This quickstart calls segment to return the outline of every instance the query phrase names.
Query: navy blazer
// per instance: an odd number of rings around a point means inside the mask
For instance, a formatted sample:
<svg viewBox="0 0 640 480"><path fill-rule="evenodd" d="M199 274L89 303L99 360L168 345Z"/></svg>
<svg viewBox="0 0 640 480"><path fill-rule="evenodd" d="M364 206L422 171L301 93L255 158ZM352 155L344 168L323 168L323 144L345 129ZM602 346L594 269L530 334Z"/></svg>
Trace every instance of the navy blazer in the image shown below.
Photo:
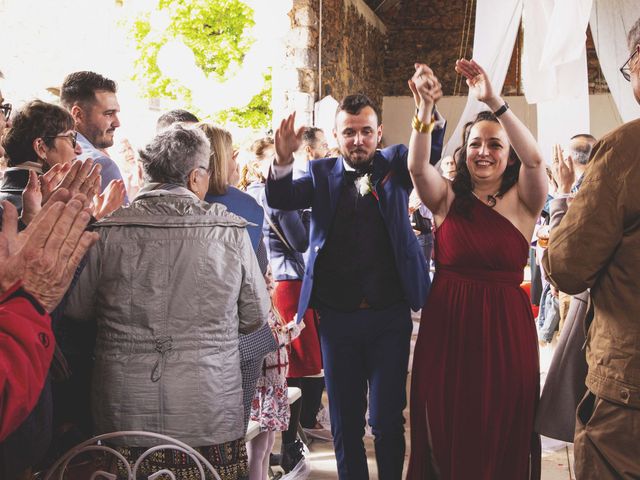
<svg viewBox="0 0 640 480"><path fill-rule="evenodd" d="M407 148L403 145L394 145L376 152L374 157L372 181L380 210L388 231L398 272L407 303L415 312L423 306L430 287L430 280L425 258L411 226L408 211L408 198L413 187L407 167ZM334 216L344 172L342 156L335 158L328 158L311 161L306 175L296 180L292 178L292 172L280 179L274 179L270 174L266 184L266 198L270 207L285 210L299 210L311 207L310 250L298 306L298 319L302 318L308 306L313 288L314 268L315 261L327 238ZM431 161L435 162L440 158L444 135L444 128L433 131Z"/></svg>

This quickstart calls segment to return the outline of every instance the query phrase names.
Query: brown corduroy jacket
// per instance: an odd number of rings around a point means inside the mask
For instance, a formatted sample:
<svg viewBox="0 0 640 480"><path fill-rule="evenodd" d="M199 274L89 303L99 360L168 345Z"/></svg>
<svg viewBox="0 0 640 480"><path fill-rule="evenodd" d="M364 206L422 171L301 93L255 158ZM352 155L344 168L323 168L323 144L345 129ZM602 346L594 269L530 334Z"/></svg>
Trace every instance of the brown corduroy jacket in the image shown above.
<svg viewBox="0 0 640 480"><path fill-rule="evenodd" d="M543 258L543 265L551 282L562 291L575 294L590 288L596 315L587 335L587 362L589 367L586 384L593 393L615 403L640 408L640 119L626 124L603 137L594 147L590 163L579 192L572 202L566 215L558 227L551 232L549 246Z"/></svg>

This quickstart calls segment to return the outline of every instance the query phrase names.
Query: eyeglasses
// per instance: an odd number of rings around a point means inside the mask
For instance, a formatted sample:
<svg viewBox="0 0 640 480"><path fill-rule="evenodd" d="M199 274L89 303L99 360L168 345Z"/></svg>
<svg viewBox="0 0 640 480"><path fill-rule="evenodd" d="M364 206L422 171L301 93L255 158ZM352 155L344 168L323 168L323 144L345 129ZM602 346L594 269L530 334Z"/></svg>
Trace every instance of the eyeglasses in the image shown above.
<svg viewBox="0 0 640 480"><path fill-rule="evenodd" d="M77 144L77 133L75 130L74 132L66 135L65 135L46 136L42 138L48 139L61 138L65 138L69 139L73 148L75 148Z"/></svg>
<svg viewBox="0 0 640 480"><path fill-rule="evenodd" d="M0 105L0 110L3 112L4 116L5 119L9 119L12 109L12 105L10 103L7 103Z"/></svg>
<svg viewBox="0 0 640 480"><path fill-rule="evenodd" d="M198 166L197 169L200 169L205 171L207 175L211 175L211 169L203 166Z"/></svg>
<svg viewBox="0 0 640 480"><path fill-rule="evenodd" d="M638 53L638 49L636 48L634 52L628 59L620 69L619 69L622 75L625 80L630 81L631 78L630 73L630 67L629 65L631 61Z"/></svg>

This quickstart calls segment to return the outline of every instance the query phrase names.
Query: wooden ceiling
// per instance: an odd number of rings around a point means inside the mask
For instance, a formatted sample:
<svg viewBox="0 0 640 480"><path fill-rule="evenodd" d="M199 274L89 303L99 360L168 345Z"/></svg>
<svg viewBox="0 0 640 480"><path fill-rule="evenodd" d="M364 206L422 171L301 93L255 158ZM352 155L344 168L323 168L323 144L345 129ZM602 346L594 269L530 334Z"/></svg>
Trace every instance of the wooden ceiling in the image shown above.
<svg viewBox="0 0 640 480"><path fill-rule="evenodd" d="M378 16L384 23L385 20L385 14L396 7L398 7L402 0L363 0Z"/></svg>

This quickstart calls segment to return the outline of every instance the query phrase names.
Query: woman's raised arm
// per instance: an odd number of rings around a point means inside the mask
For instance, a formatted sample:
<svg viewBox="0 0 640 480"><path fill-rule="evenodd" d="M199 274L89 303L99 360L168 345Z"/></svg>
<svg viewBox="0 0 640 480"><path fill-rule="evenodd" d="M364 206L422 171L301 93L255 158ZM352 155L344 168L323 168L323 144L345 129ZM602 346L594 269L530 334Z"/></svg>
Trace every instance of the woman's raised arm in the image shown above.
<svg viewBox="0 0 640 480"><path fill-rule="evenodd" d="M422 202L438 217L445 217L450 203L453 197L450 182L442 177L436 168L430 164L431 134L435 121L432 117L435 104L442 96L442 92L440 84L430 68L424 64L415 64L416 72L408 83L418 107L418 111L412 123L412 131L409 144L408 161L408 168L415 188Z"/></svg>
<svg viewBox="0 0 640 480"><path fill-rule="evenodd" d="M534 137L528 129L509 108L506 102L498 95L494 91L487 74L482 67L473 60L460 59L456 63L456 71L466 77L466 82L470 89L469 93L478 100L486 104L496 116L507 134L510 143L520 159L522 164L517 185L517 189L520 200L534 216L539 214L546 200L548 187L544 160L537 143Z"/></svg>

